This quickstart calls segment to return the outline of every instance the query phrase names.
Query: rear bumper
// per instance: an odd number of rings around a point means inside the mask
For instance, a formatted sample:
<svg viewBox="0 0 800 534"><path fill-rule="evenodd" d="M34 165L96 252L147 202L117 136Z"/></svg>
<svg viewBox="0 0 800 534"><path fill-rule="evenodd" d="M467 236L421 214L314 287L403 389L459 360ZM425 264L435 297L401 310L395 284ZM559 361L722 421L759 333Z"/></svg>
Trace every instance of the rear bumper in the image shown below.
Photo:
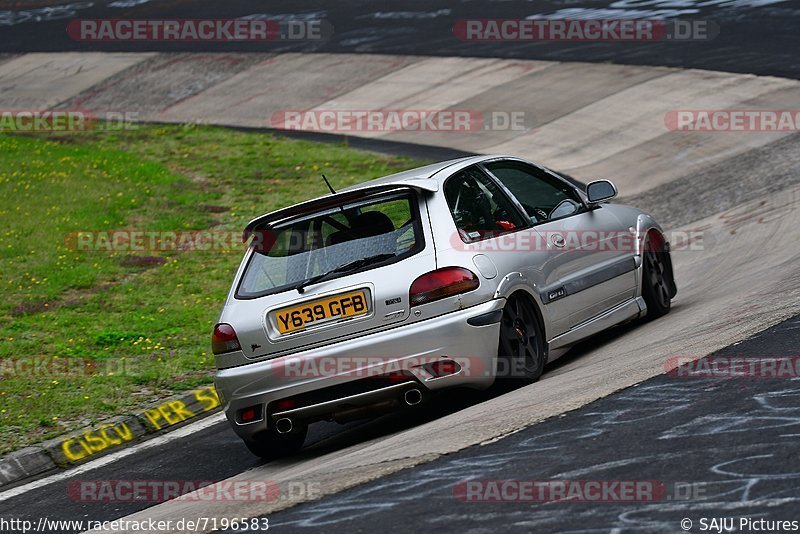
<svg viewBox="0 0 800 534"><path fill-rule="evenodd" d="M345 422L385 410L389 410L402 406L407 394L416 392L419 396L415 398L414 405L422 400L422 395L419 384L415 381L410 380L405 382L387 386L356 394L337 397L329 400L301 407L268 413L268 426L281 419L285 418L304 421L308 423L328 418L333 414L333 419L338 422ZM410 400L407 404L411 404Z"/></svg>
<svg viewBox="0 0 800 534"><path fill-rule="evenodd" d="M455 386L486 388L494 381L499 331L499 320L505 301L498 299L441 316L286 356L261 361L217 371L215 383L224 400L226 416L237 434L246 439L274 424L274 414L293 408L267 409L270 403L327 388L333 388L359 380L401 371L409 375L410 384L398 389L398 401L406 389L417 388L424 392ZM441 360L453 360L459 364L457 372L438 377L431 374L428 364ZM251 422L240 422L239 413L246 408L255 408L260 415ZM315 418L324 418L324 409L314 413ZM320 402L326 404L338 398L332 398Z"/></svg>

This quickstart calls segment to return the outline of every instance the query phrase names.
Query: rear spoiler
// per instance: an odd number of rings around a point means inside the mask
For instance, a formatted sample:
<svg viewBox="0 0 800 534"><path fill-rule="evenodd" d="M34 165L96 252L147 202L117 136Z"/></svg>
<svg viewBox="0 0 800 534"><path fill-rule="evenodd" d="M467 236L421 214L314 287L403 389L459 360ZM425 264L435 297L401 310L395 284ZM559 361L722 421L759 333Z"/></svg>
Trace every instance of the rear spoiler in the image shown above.
<svg viewBox="0 0 800 534"><path fill-rule="evenodd" d="M409 179L363 187L357 186L342 190L337 193L313 199L285 208L262 215L250 221L246 226L243 232L242 239L244 243L255 233L257 229L262 230L270 228L280 221L308 213L327 209L362 199L374 194L394 190L399 188L408 187L431 192L438 192L438 181L430 179Z"/></svg>

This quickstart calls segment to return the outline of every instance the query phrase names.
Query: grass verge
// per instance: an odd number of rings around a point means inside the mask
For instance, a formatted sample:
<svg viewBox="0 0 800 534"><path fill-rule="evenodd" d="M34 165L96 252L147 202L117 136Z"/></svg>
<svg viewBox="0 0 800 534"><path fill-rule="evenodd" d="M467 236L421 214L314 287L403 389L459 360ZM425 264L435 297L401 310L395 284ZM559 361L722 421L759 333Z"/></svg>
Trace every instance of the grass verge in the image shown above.
<svg viewBox="0 0 800 534"><path fill-rule="evenodd" d="M212 230L237 234L250 217L328 192L319 175L324 172L336 188L417 166L417 161L358 151L343 145L320 144L216 127L143 125L130 130L57 135L0 135L0 288L5 296L0 303L0 454L70 431L187 389L212 382L214 361L208 347L210 332L244 249L234 238L226 250L182 250L108 251L98 238L82 244L98 250L81 250L75 232Z"/></svg>

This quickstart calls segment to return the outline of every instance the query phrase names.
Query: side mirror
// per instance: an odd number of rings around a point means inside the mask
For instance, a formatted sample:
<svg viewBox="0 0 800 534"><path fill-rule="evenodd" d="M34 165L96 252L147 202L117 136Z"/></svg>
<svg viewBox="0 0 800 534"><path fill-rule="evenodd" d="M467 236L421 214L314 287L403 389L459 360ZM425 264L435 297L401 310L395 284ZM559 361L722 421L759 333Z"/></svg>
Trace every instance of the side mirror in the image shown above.
<svg viewBox="0 0 800 534"><path fill-rule="evenodd" d="M598 180L589 183L586 190L589 202L593 204L609 200L617 196L617 189L611 181L607 180Z"/></svg>

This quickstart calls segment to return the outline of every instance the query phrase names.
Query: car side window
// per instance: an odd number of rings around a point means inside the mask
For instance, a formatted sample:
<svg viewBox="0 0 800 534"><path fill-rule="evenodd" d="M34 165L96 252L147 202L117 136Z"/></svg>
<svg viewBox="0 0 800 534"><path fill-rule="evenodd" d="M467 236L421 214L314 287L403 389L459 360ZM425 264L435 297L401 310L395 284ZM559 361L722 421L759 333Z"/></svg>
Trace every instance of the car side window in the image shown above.
<svg viewBox="0 0 800 534"><path fill-rule="evenodd" d="M448 179L444 187L445 197L461 238L465 243L488 238L526 226L527 223L511 201L497 184L478 167L470 167Z"/></svg>
<svg viewBox="0 0 800 534"><path fill-rule="evenodd" d="M512 193L523 207L533 223L539 223L571 216L583 210L583 205L576 193L571 187L538 168L520 162L500 161L486 164L487 169Z"/></svg>

